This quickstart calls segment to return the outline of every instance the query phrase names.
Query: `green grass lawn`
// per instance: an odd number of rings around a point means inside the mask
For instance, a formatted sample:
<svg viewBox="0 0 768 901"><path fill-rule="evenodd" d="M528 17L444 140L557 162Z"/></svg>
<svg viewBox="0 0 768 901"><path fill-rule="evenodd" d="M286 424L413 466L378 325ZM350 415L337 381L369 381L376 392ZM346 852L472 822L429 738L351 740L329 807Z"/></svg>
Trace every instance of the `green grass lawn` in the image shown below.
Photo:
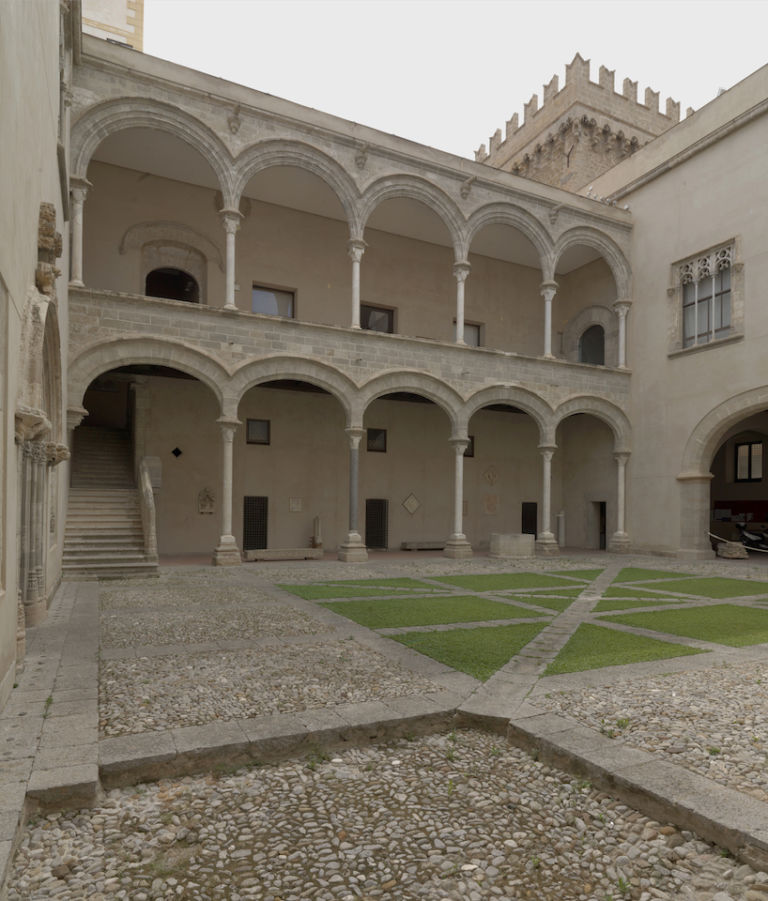
<svg viewBox="0 0 768 901"><path fill-rule="evenodd" d="M509 597L532 604L561 612L571 605L576 595L563 597L558 596L526 595L512 594Z"/></svg>
<svg viewBox="0 0 768 901"><path fill-rule="evenodd" d="M281 584L277 586L302 598L310 600L332 598L384 596L410 591L434 592L439 590L436 586L413 579L407 578L385 578L383 579L351 580L306 584Z"/></svg>
<svg viewBox="0 0 768 901"><path fill-rule="evenodd" d="M614 580L614 583L640 581L652 579L669 578L685 578L689 575L681 572L680 574L666 571L631 567L622 569Z"/></svg>
<svg viewBox="0 0 768 901"><path fill-rule="evenodd" d="M527 608L474 596L457 596L431 597L408 597L379 600L348 601L323 603L322 606L369 628L395 628L415 626L539 617L545 615Z"/></svg>
<svg viewBox="0 0 768 901"><path fill-rule="evenodd" d="M715 599L747 596L751 595L768 594L768 583L755 581L713 577L715 578L688 578L666 582L657 583L653 586L655 590L677 592Z"/></svg>
<svg viewBox="0 0 768 901"><path fill-rule="evenodd" d="M545 675L555 675L660 659L664 659L699 653L700 651L680 645L608 629L590 624L581 624L553 662L546 668Z"/></svg>
<svg viewBox="0 0 768 901"><path fill-rule="evenodd" d="M698 639L734 647L741 647L768 642L768 610L725 604L691 607L680 609L605 617L610 621L675 635Z"/></svg>
<svg viewBox="0 0 768 901"><path fill-rule="evenodd" d="M586 569L582 570L569 570L555 571L553 575L559 575L582 580L590 582L597 578L602 573L603 569Z"/></svg>
<svg viewBox="0 0 768 901"><path fill-rule="evenodd" d="M596 604L592 611L593 613L624 610L639 607L643 607L674 603L679 603L679 601L670 599L638 598L632 599L617 599L603 598Z"/></svg>
<svg viewBox="0 0 768 901"><path fill-rule="evenodd" d="M603 592L603 598L623 598L640 599L645 598L651 601L663 598L668 592L657 592L634 586L624 587L610 587Z"/></svg>
<svg viewBox="0 0 768 901"><path fill-rule="evenodd" d="M508 573L504 574L486 574L459 576L440 577L437 581L478 592L519 589L565 587L574 585L574 580L555 576L531 573Z"/></svg>
<svg viewBox="0 0 768 901"><path fill-rule="evenodd" d="M456 629L448 631L404 634L392 637L401 643L452 668L466 673L481 681L485 681L535 637L546 624L538 623L468 629Z"/></svg>

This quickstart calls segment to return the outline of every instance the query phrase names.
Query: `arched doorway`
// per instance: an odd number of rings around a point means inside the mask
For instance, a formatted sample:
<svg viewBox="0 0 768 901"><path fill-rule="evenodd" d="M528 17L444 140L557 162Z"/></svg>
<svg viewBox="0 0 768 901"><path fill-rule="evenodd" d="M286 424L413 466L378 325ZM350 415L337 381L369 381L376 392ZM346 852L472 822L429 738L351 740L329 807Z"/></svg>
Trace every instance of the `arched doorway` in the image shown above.
<svg viewBox="0 0 768 901"><path fill-rule="evenodd" d="M579 362L595 365L605 365L605 331L601 325L592 325L583 332L579 340L578 353Z"/></svg>
<svg viewBox="0 0 768 901"><path fill-rule="evenodd" d="M190 274L180 269L169 267L161 267L152 270L147 274L145 282L145 294L148 296L176 300L193 303L200 303L200 290L197 280Z"/></svg>

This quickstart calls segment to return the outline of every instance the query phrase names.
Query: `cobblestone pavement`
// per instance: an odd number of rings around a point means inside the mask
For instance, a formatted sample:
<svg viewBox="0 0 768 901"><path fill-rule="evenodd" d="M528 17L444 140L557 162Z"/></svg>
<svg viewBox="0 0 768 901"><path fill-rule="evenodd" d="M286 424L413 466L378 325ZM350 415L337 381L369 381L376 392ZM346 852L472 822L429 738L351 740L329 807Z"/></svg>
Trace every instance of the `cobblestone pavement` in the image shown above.
<svg viewBox="0 0 768 901"><path fill-rule="evenodd" d="M768 876L733 860L688 833L660 825L506 745L499 737L472 731L389 745L351 749L332 759L311 759L198 778L187 777L109 792L99 808L43 817L29 826L15 860L9 898L256 899L263 901L376 899L590 901L681 899L689 901L767 901ZM657 559L583 555L551 560L452 560L418 557L374 561L355 567L333 561L265 564L233 569L165 569L158 581L101 584L100 735L116 736L300 710L322 710L353 701L428 694L438 687L508 701L512 685L520 700L561 714L766 801L768 649L713 650L698 656L542 679L546 664L589 613L594 601L580 598L522 652L484 686L377 634L274 587L279 584L384 577L426 578L461 573L605 570L592 586L595 600L621 566L642 566L674 572L767 580L765 566L714 561L694 567Z"/></svg>
<svg viewBox="0 0 768 901"><path fill-rule="evenodd" d="M655 823L579 782L535 761L487 733L465 732L349 751L329 760L311 759L225 775L174 780L110 792L102 805L90 811L49 816L32 824L18 854L10 901L47 898L74 899L266 899L277 901L380 899L586 901L627 898L702 901L765 901L768 877L732 860L689 833Z"/></svg>

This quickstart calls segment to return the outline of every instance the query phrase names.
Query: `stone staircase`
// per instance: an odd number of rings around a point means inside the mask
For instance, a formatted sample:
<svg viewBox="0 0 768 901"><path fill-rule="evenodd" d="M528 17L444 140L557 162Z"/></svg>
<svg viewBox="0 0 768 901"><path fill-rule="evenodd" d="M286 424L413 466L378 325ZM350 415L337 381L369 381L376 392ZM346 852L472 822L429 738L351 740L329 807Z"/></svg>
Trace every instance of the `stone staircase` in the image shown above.
<svg viewBox="0 0 768 901"><path fill-rule="evenodd" d="M91 426L77 428L74 434L69 502L63 554L63 578L76 579L149 577L158 575L157 561L146 559L139 495L134 482L130 436L127 431Z"/></svg>

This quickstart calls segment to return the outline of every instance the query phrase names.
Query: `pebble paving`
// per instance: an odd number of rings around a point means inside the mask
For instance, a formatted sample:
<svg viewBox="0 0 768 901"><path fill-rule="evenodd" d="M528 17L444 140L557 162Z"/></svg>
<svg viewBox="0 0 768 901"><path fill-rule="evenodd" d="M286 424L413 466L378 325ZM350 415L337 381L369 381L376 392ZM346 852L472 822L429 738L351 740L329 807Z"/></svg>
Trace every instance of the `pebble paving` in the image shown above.
<svg viewBox="0 0 768 901"><path fill-rule="evenodd" d="M376 747L353 749L330 759L310 759L216 776L182 779L111 791L99 807L81 812L46 816L30 827L18 853L9 901L46 898L144 901L169 898L283 901L380 899L586 901L632 898L642 901L766 901L768 876L737 863L689 833L658 824L484 733L460 732Z"/></svg>

